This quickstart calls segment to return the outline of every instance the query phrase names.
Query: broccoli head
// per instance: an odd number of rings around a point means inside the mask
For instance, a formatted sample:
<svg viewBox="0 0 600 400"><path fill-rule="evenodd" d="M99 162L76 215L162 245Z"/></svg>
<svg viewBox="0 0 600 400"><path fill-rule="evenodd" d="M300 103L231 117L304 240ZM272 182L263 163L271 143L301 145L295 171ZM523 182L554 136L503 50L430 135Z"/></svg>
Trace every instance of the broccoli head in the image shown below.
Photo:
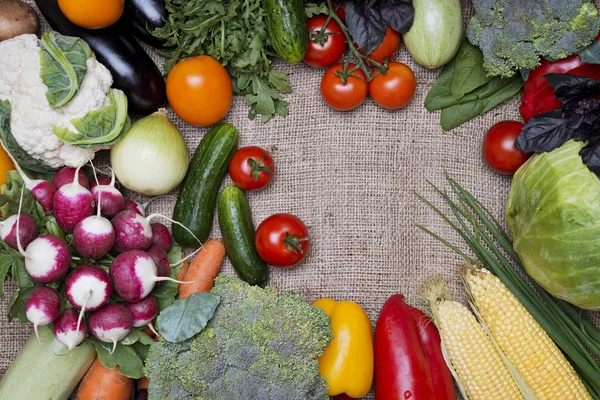
<svg viewBox="0 0 600 400"><path fill-rule="evenodd" d="M149 399L187 400L191 399L214 400L283 400L328 399L326 381L319 374L318 358L329 344L333 336L330 318L323 310L305 303L299 295L288 291L280 295L271 287L262 288L250 285L236 278L219 275L211 292L221 297L220 304L206 328L194 337L182 343L170 343L162 340L151 347L146 362L146 371L150 381Z"/></svg>
<svg viewBox="0 0 600 400"><path fill-rule="evenodd" d="M467 35L471 43L479 47L484 55L484 66L489 76L511 77L518 69L532 69L540 64L540 57L553 62L579 52L591 43L597 35L600 28L600 22L598 10L590 0L473 0L475 14L468 24Z"/></svg>

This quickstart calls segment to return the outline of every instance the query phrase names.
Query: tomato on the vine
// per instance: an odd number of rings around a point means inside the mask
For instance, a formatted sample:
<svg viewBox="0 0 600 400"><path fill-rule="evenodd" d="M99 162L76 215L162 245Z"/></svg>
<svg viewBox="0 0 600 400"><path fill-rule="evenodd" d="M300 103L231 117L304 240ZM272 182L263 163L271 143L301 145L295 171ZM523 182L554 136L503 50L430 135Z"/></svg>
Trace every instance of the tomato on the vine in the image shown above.
<svg viewBox="0 0 600 400"><path fill-rule="evenodd" d="M309 233L304 223L294 215L282 213L272 215L263 221L257 229L255 237L255 247L260 257L268 264L277 267L287 268L292 267L301 262L308 252L310 244Z"/></svg>
<svg viewBox="0 0 600 400"><path fill-rule="evenodd" d="M338 4L334 4L334 10L336 14L342 21L343 22L345 22L346 13L345 11L345 7L346 3L347 2L343 1L342 2Z"/></svg>
<svg viewBox="0 0 600 400"><path fill-rule="evenodd" d="M512 175L530 158L532 154L523 152L514 145L515 141L521 132L524 126L521 122L508 120L496 123L487 131L483 139L482 146L482 157L489 168L496 172L501 174Z"/></svg>
<svg viewBox="0 0 600 400"><path fill-rule="evenodd" d="M413 71L405 64L398 62L389 62L387 71L376 75L369 83L369 92L376 104L385 109L398 109L407 105L414 96L416 88L416 80Z"/></svg>
<svg viewBox="0 0 600 400"><path fill-rule="evenodd" d="M385 58L386 60L391 61L396 53L400 45L401 41L401 35L397 32L393 30L390 26L387 26L385 35L383 40L376 49L371 52L368 56L370 59L379 63L383 63ZM363 54L362 48L358 50Z"/></svg>
<svg viewBox="0 0 600 400"><path fill-rule="evenodd" d="M361 105L366 99L368 92L368 86L364 72L354 64L348 64L346 68L341 64L336 64L327 70L322 79L320 87L322 97L329 106L339 111L349 111Z"/></svg>
<svg viewBox="0 0 600 400"><path fill-rule="evenodd" d="M241 148L235 152L229 164L229 174L235 185L244 190L249 191L264 189L271 181L275 170L274 162L269 152L257 146L249 146Z"/></svg>
<svg viewBox="0 0 600 400"><path fill-rule="evenodd" d="M308 47L305 55L304 60L308 65L318 68L322 68L330 66L338 62L346 51L347 47L344 35L340 26L333 18L327 21L328 17L324 15L318 15L311 18L307 21L308 41Z"/></svg>

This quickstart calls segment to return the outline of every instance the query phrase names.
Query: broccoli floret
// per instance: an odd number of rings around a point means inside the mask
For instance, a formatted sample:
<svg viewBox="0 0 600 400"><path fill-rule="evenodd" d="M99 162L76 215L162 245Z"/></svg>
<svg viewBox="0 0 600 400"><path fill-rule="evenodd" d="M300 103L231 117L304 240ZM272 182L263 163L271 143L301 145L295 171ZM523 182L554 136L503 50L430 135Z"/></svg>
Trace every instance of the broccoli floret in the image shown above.
<svg viewBox="0 0 600 400"><path fill-rule="evenodd" d="M219 306L205 329L191 339L181 343L169 343L162 339L151 347L146 362L146 371L150 380L149 399L188 400L327 400L327 383L319 374L318 358L333 338L330 318L322 309L306 304L298 294L287 292L280 295L271 287L262 288L250 285L238 279L221 275L216 280L212 292L221 298Z"/></svg>
<svg viewBox="0 0 600 400"><path fill-rule="evenodd" d="M471 43L479 47L484 55L484 66L488 75L510 77L520 69L532 69L539 65L540 58L555 61L579 52L592 42L600 29L600 20L598 10L590 0L473 0L475 14L468 24L467 35Z"/></svg>

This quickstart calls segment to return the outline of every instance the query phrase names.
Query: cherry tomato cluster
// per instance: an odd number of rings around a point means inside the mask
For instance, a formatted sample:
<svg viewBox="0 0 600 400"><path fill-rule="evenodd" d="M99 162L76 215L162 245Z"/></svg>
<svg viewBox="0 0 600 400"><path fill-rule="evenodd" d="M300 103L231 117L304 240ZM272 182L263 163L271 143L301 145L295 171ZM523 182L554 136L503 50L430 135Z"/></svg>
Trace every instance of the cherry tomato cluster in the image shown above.
<svg viewBox="0 0 600 400"><path fill-rule="evenodd" d="M304 223L294 215L283 213L279 213L266 218L258 227L255 237L255 245L258 255L268 264L276 267L287 268L292 267L300 263L305 257L309 249L310 241L308 230ZM234 183L243 190L250 191L260 190L266 187L271 181L275 172L275 167L273 159L269 152L257 146L248 146L240 149L234 154L229 164L229 174Z"/></svg>
<svg viewBox="0 0 600 400"><path fill-rule="evenodd" d="M304 60L309 65L316 68L329 68L322 78L320 88L322 97L326 104L338 111L349 111L361 105L370 93L376 104L385 109L398 109L407 105L414 95L416 88L416 82L415 77L411 69L403 63L390 61L396 53L399 47L401 39L400 34L388 26L383 40L378 47L366 56L362 50L347 35L347 28L342 26L345 16L345 9L343 4L335 8L336 17L323 15L318 15L311 18L307 21L308 41L308 48ZM348 49L348 38L352 43L351 52L359 62L356 63L338 63ZM373 71L368 78L365 72L367 66L372 67Z"/></svg>

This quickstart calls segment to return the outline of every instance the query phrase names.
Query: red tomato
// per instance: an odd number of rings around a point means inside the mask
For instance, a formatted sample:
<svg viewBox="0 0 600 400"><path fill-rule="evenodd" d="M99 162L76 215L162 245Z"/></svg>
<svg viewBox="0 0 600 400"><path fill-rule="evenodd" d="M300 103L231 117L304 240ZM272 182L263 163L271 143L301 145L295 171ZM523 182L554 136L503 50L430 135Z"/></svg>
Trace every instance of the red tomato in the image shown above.
<svg viewBox="0 0 600 400"><path fill-rule="evenodd" d="M327 21L327 16L323 15L318 15L309 19L307 23L308 37L308 47L305 55L304 60L308 65L318 68L328 67L338 62L345 52L347 48L345 39L340 26L334 19ZM326 22L327 26L322 30ZM318 35L324 35L321 39ZM321 45L321 40L324 43Z"/></svg>
<svg viewBox="0 0 600 400"><path fill-rule="evenodd" d="M390 109L398 109L407 105L414 96L416 88L416 81L413 71L405 64L398 62L390 62L388 65L389 68L385 74L377 74L369 83L369 92L376 104L383 108Z"/></svg>
<svg viewBox="0 0 600 400"><path fill-rule="evenodd" d="M368 87L365 74L361 69L352 70L356 67L354 64L348 64L347 71L353 70L347 77L345 83L342 77L344 74L342 64L336 64L327 70L322 79L320 87L322 97L329 106L339 111L348 111L357 107L363 103L367 96L368 92Z"/></svg>
<svg viewBox="0 0 600 400"><path fill-rule="evenodd" d="M371 52L368 56L371 59L379 63L382 63L386 57L388 61L391 61L396 53L400 45L401 41L401 35L388 26L383 40L376 49Z"/></svg>
<svg viewBox="0 0 600 400"><path fill-rule="evenodd" d="M256 146L248 146L240 149L234 154L229 164L229 174L234 183L240 188L247 191L258 190L262 189L268 185L272 179L275 169L273 160L268 151Z"/></svg>
<svg viewBox="0 0 600 400"><path fill-rule="evenodd" d="M482 155L485 162L493 171L502 174L511 175L515 173L521 165L525 163L531 156L531 153L525 153L514 146L514 142L521 132L524 126L521 122L508 120L499 122L494 125L488 130L483 139L482 146Z"/></svg>
<svg viewBox="0 0 600 400"><path fill-rule="evenodd" d="M337 15L342 21L343 22L345 22L345 15L346 17L345 6L346 2L344 1L340 3L342 4L334 4L334 10Z"/></svg>
<svg viewBox="0 0 600 400"><path fill-rule="evenodd" d="M268 264L277 267L287 268L292 267L301 262L308 252L310 243L308 230L303 222L298 218L293 215L281 213L272 215L263 221L259 226L256 232L255 239L255 247L260 257Z"/></svg>

